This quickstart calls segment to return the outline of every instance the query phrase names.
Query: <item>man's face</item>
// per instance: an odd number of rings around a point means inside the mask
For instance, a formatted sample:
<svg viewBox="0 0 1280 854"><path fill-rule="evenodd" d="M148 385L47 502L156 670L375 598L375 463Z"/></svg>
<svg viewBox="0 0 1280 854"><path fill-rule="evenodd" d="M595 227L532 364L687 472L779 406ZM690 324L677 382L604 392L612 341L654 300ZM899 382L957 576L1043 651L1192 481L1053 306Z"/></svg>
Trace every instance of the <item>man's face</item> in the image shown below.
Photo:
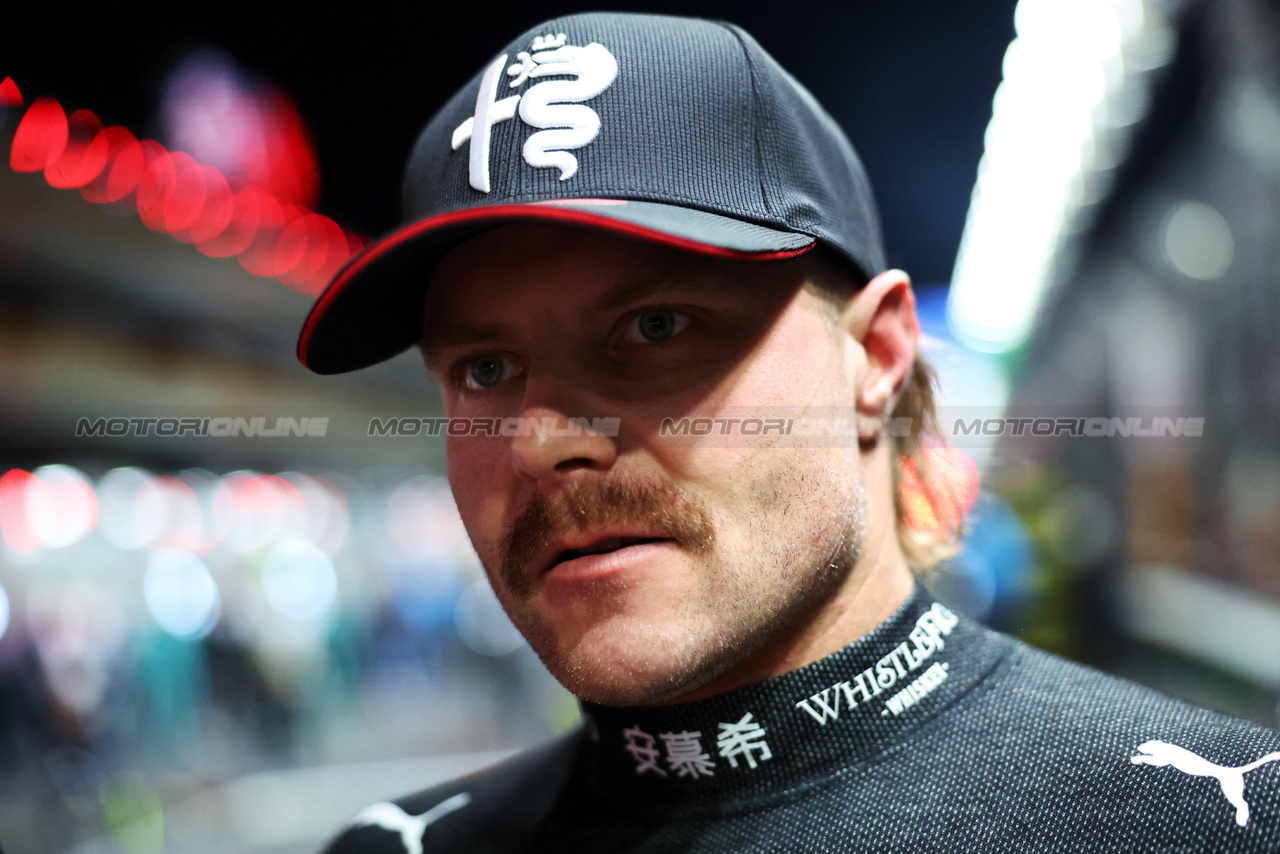
<svg viewBox="0 0 1280 854"><path fill-rule="evenodd" d="M527 430L514 436L449 436L447 473L463 520L502 605L554 675L580 698L615 705L661 702L681 697L726 673L764 644L803 623L834 594L857 560L864 517L857 443L852 433L836 447L797 447L776 438L689 441L660 435L662 419L738 417L777 407L854 407L856 382L866 363L861 346L829 320L829 309L803 285L816 263L804 258L786 262L748 263L705 258L599 232L548 225L517 224L487 232L449 253L431 280L425 305L424 351L451 418L521 417L566 428L569 418L618 418L617 435L554 436Z"/></svg>

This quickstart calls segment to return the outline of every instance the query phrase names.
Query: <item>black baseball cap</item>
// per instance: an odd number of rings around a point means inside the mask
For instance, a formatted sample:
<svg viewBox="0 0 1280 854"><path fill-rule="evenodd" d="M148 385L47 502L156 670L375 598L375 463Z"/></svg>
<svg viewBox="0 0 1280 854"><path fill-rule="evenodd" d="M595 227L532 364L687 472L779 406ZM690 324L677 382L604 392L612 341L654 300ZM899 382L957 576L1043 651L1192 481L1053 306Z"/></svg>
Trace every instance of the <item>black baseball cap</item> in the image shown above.
<svg viewBox="0 0 1280 854"><path fill-rule="evenodd" d="M702 254L757 261L784 260L824 243L869 279L885 268L879 219L866 173L847 137L816 100L745 31L731 24L690 18L616 13L587 13L553 19L518 36L428 122L413 148L403 182L403 226L374 242L341 269L311 309L296 350L303 365L320 374L344 373L391 358L420 340L424 291L439 258L463 241L490 228L516 221L554 222L606 230Z"/></svg>

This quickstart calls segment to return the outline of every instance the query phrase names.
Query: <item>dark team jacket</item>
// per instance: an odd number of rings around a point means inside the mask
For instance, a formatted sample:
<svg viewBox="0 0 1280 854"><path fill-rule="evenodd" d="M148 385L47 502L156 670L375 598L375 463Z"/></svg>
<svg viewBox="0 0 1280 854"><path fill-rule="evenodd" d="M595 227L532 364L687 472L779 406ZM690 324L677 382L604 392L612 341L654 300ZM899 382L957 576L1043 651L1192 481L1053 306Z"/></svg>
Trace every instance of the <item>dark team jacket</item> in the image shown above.
<svg viewBox="0 0 1280 854"><path fill-rule="evenodd" d="M1195 707L1047 654L953 614L919 589L896 614L867 636L825 659L782 676L698 702L662 708L610 708L584 703L584 724L570 734L494 768L363 812L331 843L327 854L506 854L514 852L1037 852L1280 852L1280 733Z"/></svg>

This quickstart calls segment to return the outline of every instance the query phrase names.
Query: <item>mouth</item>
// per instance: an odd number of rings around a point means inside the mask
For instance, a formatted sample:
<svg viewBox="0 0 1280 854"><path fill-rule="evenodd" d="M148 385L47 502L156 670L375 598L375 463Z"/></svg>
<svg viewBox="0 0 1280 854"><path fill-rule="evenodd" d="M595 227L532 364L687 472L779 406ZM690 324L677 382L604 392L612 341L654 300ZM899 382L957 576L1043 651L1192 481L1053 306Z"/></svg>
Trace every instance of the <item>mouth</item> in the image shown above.
<svg viewBox="0 0 1280 854"><path fill-rule="evenodd" d="M545 571L549 571L559 564L585 556L602 554L612 552L635 545L660 542L671 542L671 538L653 537L611 537L580 548L564 549L552 558Z"/></svg>

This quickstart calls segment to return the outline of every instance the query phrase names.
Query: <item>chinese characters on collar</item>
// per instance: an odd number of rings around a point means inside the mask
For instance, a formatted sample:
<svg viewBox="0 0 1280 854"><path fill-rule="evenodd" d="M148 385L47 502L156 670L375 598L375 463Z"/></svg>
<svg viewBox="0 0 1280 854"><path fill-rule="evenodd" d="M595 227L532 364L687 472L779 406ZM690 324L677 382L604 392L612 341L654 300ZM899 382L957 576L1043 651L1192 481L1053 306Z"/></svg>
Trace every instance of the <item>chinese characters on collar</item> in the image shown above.
<svg viewBox="0 0 1280 854"><path fill-rule="evenodd" d="M650 773L665 777L669 771L680 777L700 778L715 775L716 762L702 744L702 731L663 732L658 735L665 747L665 770L660 764L662 754L653 735L634 726L623 731L624 747L635 762L635 774L640 775ZM765 737L766 729L754 720L752 713L747 713L738 722L721 722L716 743L717 757L728 761L730 767L736 769L742 764L752 769L773 756Z"/></svg>
<svg viewBox="0 0 1280 854"><path fill-rule="evenodd" d="M950 677L950 663L935 661L924 665L946 647L946 640L959 623L958 616L937 602L919 616L906 639L866 669L793 704L793 713L810 726L822 726L884 694L878 717L899 717L930 695ZM699 730L648 732L636 723L621 732L623 750L629 755L635 775L700 779L712 777L725 767L747 773L775 756L767 740L768 727L751 712L746 712L737 722L718 722L714 745L709 745L711 735Z"/></svg>

